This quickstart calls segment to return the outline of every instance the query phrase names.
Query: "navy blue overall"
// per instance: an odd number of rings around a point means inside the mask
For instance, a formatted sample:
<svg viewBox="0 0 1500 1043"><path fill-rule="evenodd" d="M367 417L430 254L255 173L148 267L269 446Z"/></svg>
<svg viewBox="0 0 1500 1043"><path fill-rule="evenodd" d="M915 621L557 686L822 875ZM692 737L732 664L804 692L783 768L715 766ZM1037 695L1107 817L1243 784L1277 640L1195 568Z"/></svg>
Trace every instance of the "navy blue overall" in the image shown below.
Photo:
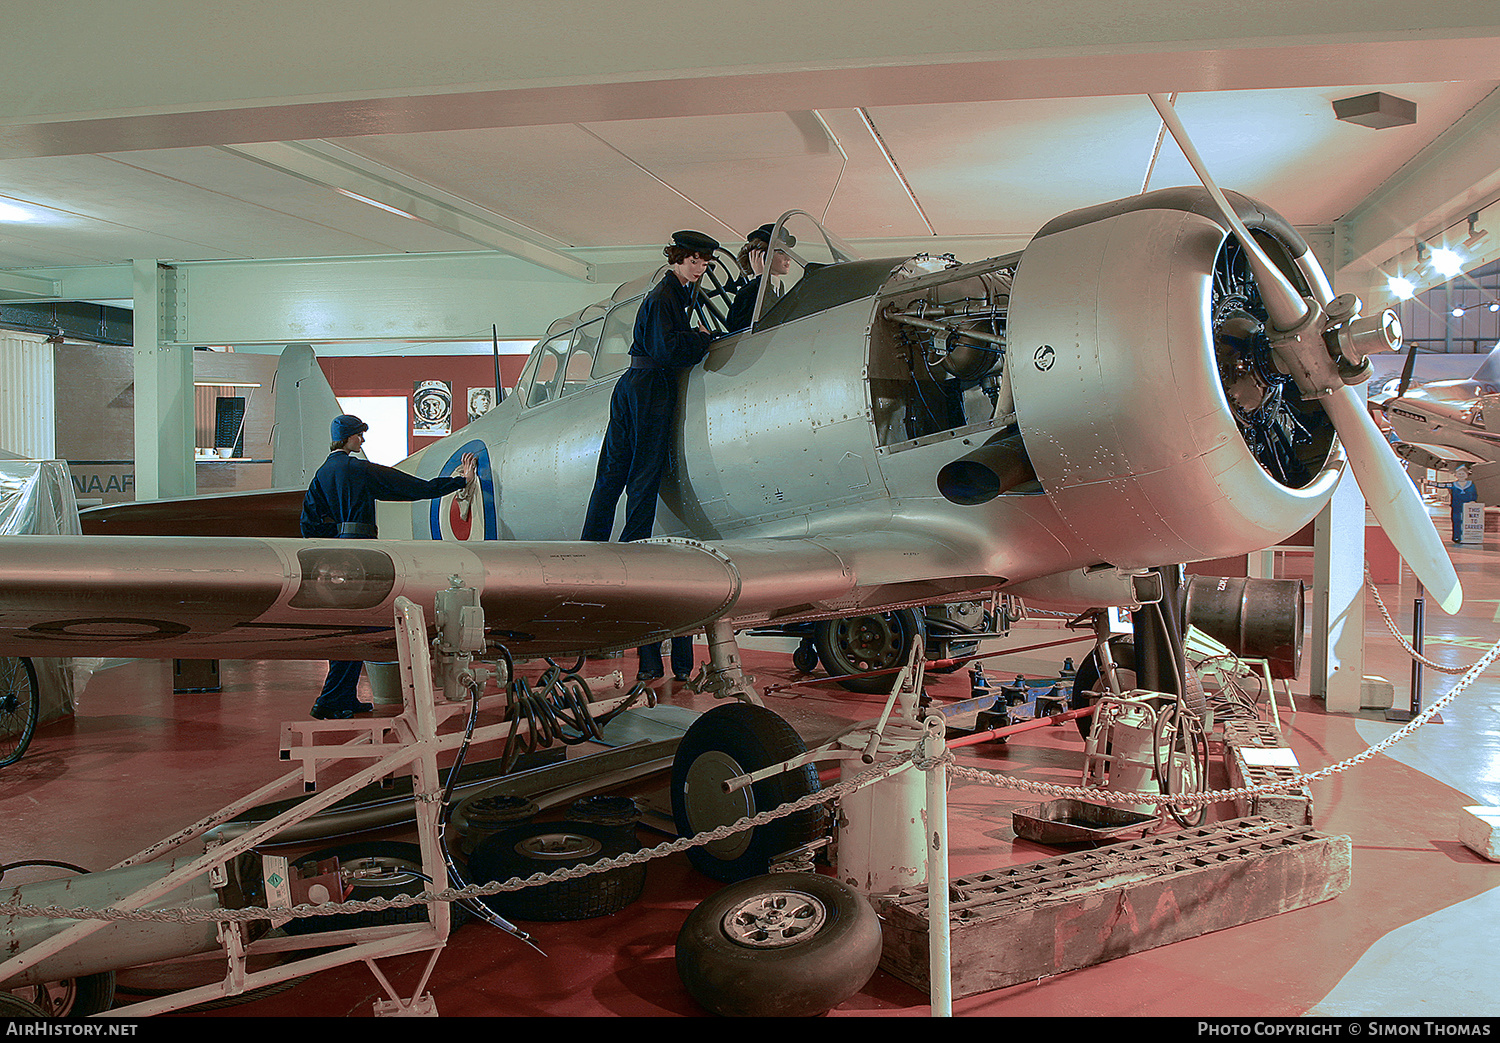
<svg viewBox="0 0 1500 1043"><path fill-rule="evenodd" d="M376 500L406 502L434 498L463 490L466 479L454 476L424 480L401 471L359 458L341 450L332 452L316 473L305 495L300 524L301 534L307 538L375 539L378 535L375 520ZM357 687L364 663L357 661L329 661L329 670L322 690L312 709L320 716L358 708Z"/></svg>
<svg viewBox="0 0 1500 1043"><path fill-rule="evenodd" d="M712 338L693 327L688 311L694 287L684 286L670 270L645 298L637 314L630 354L631 366L618 380L611 397L610 418L601 449L595 481L580 539L604 542L610 539L617 504L622 493L627 496L621 543L648 538L653 530L659 489L671 459L678 391L682 371L703 360ZM692 669L691 638L675 638L673 642L673 673L686 674ZM660 645L641 648L641 673L661 674Z"/></svg>

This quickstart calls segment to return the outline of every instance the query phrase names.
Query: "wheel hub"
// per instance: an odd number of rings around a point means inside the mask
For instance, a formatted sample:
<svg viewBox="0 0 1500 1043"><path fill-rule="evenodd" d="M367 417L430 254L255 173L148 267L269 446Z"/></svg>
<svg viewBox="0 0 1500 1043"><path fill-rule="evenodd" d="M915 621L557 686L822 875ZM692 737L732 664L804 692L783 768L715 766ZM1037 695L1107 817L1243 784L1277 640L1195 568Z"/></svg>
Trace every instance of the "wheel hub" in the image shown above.
<svg viewBox="0 0 1500 1043"><path fill-rule="evenodd" d="M744 774L744 769L731 757L721 751L707 751L694 760L688 771L683 793L689 822L696 833L731 824L756 812L751 787L727 794L723 790L723 783ZM731 861L743 853L751 844L751 832L743 831L705 846L718 859Z"/></svg>
<svg viewBox="0 0 1500 1043"><path fill-rule="evenodd" d="M515 844L516 852L526 857L542 860L557 860L586 858L602 851L602 845L594 838L571 832L555 832L531 835Z"/></svg>
<svg viewBox="0 0 1500 1043"><path fill-rule="evenodd" d="M898 650L901 642L889 621L882 616L866 616L840 622L836 629L839 642L843 645L850 660L865 669L873 669L887 665Z"/></svg>
<svg viewBox="0 0 1500 1043"><path fill-rule="evenodd" d="M725 936L738 944L755 949L776 949L804 942L821 930L828 918L826 906L813 896L794 890L780 890L756 895L730 908L723 917L722 925Z"/></svg>

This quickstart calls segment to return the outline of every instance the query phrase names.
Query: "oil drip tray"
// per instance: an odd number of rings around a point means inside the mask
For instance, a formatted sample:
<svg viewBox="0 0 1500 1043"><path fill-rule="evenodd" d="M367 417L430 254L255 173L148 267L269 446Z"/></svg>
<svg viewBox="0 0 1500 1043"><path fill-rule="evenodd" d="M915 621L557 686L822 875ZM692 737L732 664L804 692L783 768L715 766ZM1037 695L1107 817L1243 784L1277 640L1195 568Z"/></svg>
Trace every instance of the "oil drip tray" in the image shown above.
<svg viewBox="0 0 1500 1043"><path fill-rule="evenodd" d="M1110 839L1150 825L1158 821L1155 816L1073 799L1061 799L1015 810L1013 814L1013 828L1018 837L1039 843L1052 845L1097 842Z"/></svg>

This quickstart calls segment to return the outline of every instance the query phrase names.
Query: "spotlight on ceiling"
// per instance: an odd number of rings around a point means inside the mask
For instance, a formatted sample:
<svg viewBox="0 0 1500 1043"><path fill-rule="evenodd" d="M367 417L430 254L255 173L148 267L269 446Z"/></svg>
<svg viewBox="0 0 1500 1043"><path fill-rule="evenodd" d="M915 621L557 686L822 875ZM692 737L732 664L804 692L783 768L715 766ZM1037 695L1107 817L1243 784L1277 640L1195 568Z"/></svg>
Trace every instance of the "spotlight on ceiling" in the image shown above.
<svg viewBox="0 0 1500 1043"><path fill-rule="evenodd" d="M1488 238L1488 230L1478 228L1479 212L1473 212L1468 217L1468 233L1462 245L1467 250L1471 252Z"/></svg>
<svg viewBox="0 0 1500 1043"><path fill-rule="evenodd" d="M1375 129L1409 125L1416 123L1416 103L1380 92L1376 92L1355 97L1336 100L1332 103L1336 116L1339 120Z"/></svg>
<svg viewBox="0 0 1500 1043"><path fill-rule="evenodd" d="M1432 250L1431 257L1431 264L1438 273L1446 278L1451 278L1459 274L1463 267L1463 259L1457 252L1445 247Z"/></svg>
<svg viewBox="0 0 1500 1043"><path fill-rule="evenodd" d="M1392 295L1398 299L1403 300L1411 299L1415 294L1415 285L1410 279L1400 276L1390 276L1387 285Z"/></svg>

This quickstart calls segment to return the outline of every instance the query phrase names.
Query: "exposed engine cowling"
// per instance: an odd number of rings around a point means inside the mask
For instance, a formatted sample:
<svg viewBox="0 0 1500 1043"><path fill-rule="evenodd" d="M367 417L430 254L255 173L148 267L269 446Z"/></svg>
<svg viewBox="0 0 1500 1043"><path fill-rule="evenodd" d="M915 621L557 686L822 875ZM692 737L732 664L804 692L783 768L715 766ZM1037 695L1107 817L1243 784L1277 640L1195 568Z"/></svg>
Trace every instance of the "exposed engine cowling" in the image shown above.
<svg viewBox="0 0 1500 1043"><path fill-rule="evenodd" d="M1065 215L1044 226L1021 256L1009 302L1006 363L1028 461L1066 527L1102 561L1126 568L1211 558L1277 542L1312 519L1330 494L1343 463L1332 429L1317 403L1303 403L1290 378L1277 371L1265 339L1259 289L1205 191L1173 188ZM1283 218L1245 197L1230 195L1243 221L1293 283L1303 289L1322 272L1306 262L1307 245Z"/></svg>

